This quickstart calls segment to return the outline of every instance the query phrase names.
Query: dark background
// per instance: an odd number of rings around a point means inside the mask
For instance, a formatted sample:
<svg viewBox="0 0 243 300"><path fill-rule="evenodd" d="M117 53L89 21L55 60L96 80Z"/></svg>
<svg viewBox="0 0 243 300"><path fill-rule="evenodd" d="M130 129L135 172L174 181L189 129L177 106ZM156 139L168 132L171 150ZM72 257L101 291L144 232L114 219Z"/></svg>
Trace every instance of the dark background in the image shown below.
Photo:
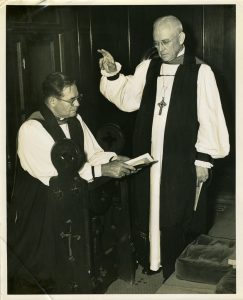
<svg viewBox="0 0 243 300"><path fill-rule="evenodd" d="M126 113L121 111L104 99L99 90L100 73L98 63L100 56L96 50L102 48L111 52L117 61L121 62L123 74L132 74L136 66L153 43L152 36L152 26L155 19L160 16L172 14L180 18L183 24L186 35L186 46L195 50L195 54L211 66L215 74L230 135L231 152L228 157L216 161L214 171L216 180L212 183L215 191L228 194L230 200L234 199L235 183L235 15L236 9L235 5L154 5L108 6L7 6L7 71L7 150L8 192L12 188L16 150L16 137L17 131L21 124L38 106L41 101L41 83L48 73L55 71L62 71L71 75L76 78L79 91L85 95L79 111L95 136L103 124L112 123L118 124L125 138L125 145L120 151L124 154L130 155L133 126L136 113Z"/></svg>

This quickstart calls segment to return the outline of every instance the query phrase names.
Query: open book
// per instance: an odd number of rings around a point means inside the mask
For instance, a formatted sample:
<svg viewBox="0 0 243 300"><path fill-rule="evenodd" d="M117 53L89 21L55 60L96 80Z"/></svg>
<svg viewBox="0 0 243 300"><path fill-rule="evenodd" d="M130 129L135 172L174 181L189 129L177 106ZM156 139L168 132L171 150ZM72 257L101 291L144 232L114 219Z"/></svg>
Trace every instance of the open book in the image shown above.
<svg viewBox="0 0 243 300"><path fill-rule="evenodd" d="M159 161L153 159L149 153L146 153L130 160L126 161L125 163L130 165L136 168L136 169L143 168L143 167L151 165Z"/></svg>

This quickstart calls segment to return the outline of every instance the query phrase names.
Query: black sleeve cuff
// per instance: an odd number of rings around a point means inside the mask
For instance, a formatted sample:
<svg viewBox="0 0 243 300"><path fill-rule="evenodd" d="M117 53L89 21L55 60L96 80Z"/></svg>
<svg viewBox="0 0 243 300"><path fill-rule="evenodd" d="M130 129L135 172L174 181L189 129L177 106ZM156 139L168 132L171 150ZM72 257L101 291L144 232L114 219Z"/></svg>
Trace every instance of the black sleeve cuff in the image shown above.
<svg viewBox="0 0 243 300"><path fill-rule="evenodd" d="M213 159L210 155L205 153L197 152L196 155L196 160L198 160L211 163L212 165L214 161Z"/></svg>
<svg viewBox="0 0 243 300"><path fill-rule="evenodd" d="M106 78L109 79L107 80L113 81L119 78L119 73L120 75L119 71L117 74Z"/></svg>
<svg viewBox="0 0 243 300"><path fill-rule="evenodd" d="M93 180L95 179L95 171L94 166L91 166L91 168Z"/></svg>
<svg viewBox="0 0 243 300"><path fill-rule="evenodd" d="M109 160L110 163L115 156L112 156Z"/></svg>

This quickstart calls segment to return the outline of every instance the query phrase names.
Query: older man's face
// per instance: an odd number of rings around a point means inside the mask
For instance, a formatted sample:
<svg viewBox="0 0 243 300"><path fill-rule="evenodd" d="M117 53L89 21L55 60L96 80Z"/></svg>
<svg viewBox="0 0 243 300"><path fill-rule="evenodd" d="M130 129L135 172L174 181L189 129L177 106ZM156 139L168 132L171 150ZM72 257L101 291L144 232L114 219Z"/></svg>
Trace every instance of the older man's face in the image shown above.
<svg viewBox="0 0 243 300"><path fill-rule="evenodd" d="M75 116L77 112L77 110L79 106L79 100L78 102L79 95L77 87L74 83L73 85L65 87L64 88L62 92L62 96L58 97L59 98L55 97L57 99L56 104L54 108L56 116L60 118L67 118Z"/></svg>
<svg viewBox="0 0 243 300"><path fill-rule="evenodd" d="M163 61L168 62L173 59L176 58L181 49L182 45L182 41L180 39L180 35L176 29L171 26L167 24L158 24L154 29L153 33L154 45L157 49L159 55L162 59Z"/></svg>

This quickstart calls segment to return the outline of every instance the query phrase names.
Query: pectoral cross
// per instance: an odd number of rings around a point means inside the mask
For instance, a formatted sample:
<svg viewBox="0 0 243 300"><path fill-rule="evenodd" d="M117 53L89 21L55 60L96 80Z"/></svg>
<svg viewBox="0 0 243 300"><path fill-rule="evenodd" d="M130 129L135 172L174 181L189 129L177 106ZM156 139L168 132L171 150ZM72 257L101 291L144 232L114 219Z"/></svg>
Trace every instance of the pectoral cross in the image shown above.
<svg viewBox="0 0 243 300"><path fill-rule="evenodd" d="M161 102L156 105L158 105L160 109L159 110L159 115L163 114L162 113L163 108L168 104L164 101L164 97L162 97L162 101Z"/></svg>
<svg viewBox="0 0 243 300"><path fill-rule="evenodd" d="M69 232L67 233L61 232L60 235L61 238L67 238L68 240L68 245L69 255L68 259L73 262L74 260L75 262L75 259L73 255L72 250L71 244L72 238L78 240L80 240L81 236L79 235L74 235L72 234L72 230L71 225L72 227L72 222L71 220L67 220L66 223L67 224L69 225Z"/></svg>

